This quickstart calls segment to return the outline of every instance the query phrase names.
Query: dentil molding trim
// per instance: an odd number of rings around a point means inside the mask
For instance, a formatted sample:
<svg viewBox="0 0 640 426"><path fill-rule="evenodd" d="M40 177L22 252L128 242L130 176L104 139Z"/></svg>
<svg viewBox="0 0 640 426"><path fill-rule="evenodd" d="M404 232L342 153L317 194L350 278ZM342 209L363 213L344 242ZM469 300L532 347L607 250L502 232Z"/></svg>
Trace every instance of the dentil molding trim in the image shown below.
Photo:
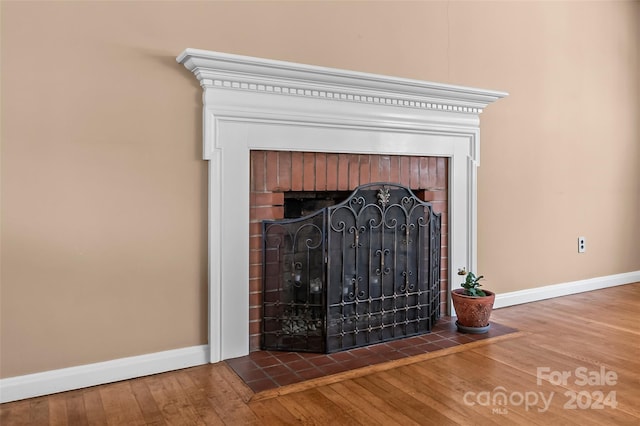
<svg viewBox="0 0 640 426"><path fill-rule="evenodd" d="M419 108L478 114L489 104L507 95L503 92L480 89L415 80L280 61L194 49L187 49L176 58L197 77L203 87L223 87L232 89L262 92L271 92L285 95L310 97L353 102L401 106L407 108Z"/></svg>

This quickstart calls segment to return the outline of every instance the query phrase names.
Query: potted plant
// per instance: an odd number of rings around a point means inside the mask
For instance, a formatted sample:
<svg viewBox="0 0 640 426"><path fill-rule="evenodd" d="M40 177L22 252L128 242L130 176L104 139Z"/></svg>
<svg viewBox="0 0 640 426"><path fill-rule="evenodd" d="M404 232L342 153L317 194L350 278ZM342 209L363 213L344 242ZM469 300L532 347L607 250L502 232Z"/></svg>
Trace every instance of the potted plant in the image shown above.
<svg viewBox="0 0 640 426"><path fill-rule="evenodd" d="M467 272L464 268L458 270L458 275L462 276L466 275L466 279L461 285L462 288L452 290L452 299L457 318L456 325L459 331L476 334L485 333L489 330L490 326L489 320L492 310L495 298L495 293L487 290L482 290L480 282L484 277L482 275L477 276L472 272Z"/></svg>

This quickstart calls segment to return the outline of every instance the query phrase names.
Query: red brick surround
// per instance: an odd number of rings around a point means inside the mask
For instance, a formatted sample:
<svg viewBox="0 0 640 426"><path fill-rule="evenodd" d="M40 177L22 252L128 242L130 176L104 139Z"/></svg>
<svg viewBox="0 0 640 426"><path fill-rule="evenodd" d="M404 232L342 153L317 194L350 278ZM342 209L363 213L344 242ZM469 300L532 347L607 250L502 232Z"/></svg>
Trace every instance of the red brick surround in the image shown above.
<svg viewBox="0 0 640 426"><path fill-rule="evenodd" d="M262 244L261 223L262 219L282 219L284 215L284 191L329 191L352 190L362 184L374 182L394 182L410 187L418 197L426 201L431 201L435 211L442 213L441 308L443 314L447 313L447 296L448 286L447 277L448 259L447 176L447 159L442 157L431 157L343 154L334 154L301 152L251 151L250 234L250 311L250 351L260 350L260 344L262 274Z"/></svg>

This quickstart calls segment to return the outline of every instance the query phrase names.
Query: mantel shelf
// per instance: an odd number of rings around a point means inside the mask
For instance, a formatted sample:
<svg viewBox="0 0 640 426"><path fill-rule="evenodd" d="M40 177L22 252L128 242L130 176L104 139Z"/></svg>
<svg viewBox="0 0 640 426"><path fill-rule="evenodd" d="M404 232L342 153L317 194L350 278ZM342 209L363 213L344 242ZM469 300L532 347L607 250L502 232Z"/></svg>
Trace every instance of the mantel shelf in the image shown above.
<svg viewBox="0 0 640 426"><path fill-rule="evenodd" d="M250 90L329 99L382 104L415 108L423 108L470 113L481 113L483 108L508 94L503 92L366 73L302 64L192 49L187 49L176 60L194 73L204 87L223 87L244 90Z"/></svg>

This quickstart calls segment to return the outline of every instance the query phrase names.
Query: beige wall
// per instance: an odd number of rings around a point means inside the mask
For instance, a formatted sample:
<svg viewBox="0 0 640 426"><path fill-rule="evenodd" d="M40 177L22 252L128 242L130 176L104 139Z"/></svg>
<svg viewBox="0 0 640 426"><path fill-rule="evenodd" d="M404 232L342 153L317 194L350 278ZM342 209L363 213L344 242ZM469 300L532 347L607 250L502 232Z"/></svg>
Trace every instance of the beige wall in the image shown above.
<svg viewBox="0 0 640 426"><path fill-rule="evenodd" d="M599 276L640 270L640 80L640 2L356 2L352 3L206 2L6 2L2 2L2 226L0 378L206 343L206 162L201 160L200 88L192 74L175 62L175 56L189 47L508 91L511 96L490 106L482 116L482 160L479 172L479 265L489 287L504 292ZM577 255L576 237L587 236L588 253Z"/></svg>

